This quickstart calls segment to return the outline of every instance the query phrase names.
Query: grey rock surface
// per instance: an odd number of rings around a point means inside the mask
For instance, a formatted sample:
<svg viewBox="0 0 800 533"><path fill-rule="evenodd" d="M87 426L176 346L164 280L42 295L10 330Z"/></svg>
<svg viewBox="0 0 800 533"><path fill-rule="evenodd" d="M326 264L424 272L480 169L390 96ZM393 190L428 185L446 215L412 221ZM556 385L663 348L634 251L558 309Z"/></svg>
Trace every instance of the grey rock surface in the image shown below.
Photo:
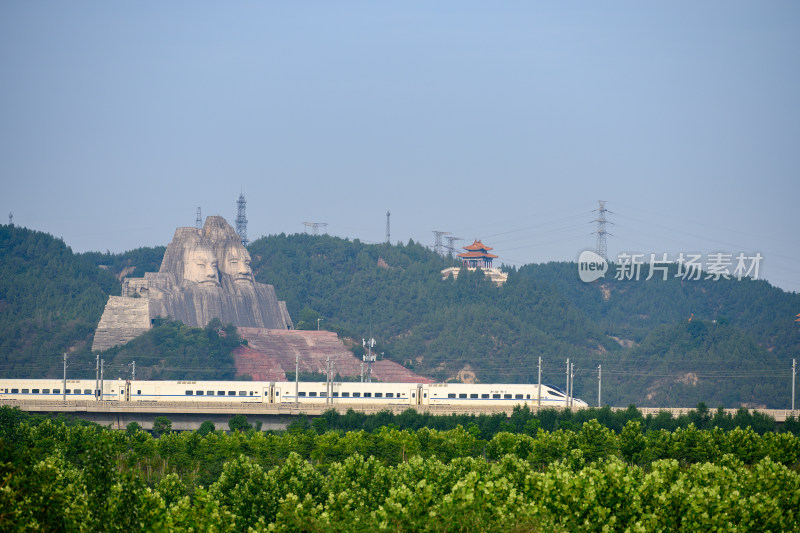
<svg viewBox="0 0 800 533"><path fill-rule="evenodd" d="M232 227L220 216L207 217L203 229L187 227L178 228L166 250L158 273L147 273L144 278L125 279L123 283L122 296L110 297L97 329L92 349L99 351L127 342L150 328L153 320L158 317L170 317L195 327L205 327L214 317L236 326L286 330L294 328L284 303L278 300L273 286L255 282L250 265L250 256Z"/></svg>

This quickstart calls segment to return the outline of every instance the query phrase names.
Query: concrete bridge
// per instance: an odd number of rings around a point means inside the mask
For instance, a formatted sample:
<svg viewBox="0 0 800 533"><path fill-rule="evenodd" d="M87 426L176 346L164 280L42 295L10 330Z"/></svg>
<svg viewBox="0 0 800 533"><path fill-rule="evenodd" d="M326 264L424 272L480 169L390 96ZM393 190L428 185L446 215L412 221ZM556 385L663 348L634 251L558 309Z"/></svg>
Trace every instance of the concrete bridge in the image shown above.
<svg viewBox="0 0 800 533"><path fill-rule="evenodd" d="M135 422L145 429L152 429L154 419L160 415L170 419L173 430L197 430L204 421L212 421L217 429L227 429L229 420L236 415L245 415L250 424L261 422L263 430L284 430L300 413L314 418L331 409L343 414L350 409L368 414L389 410L397 415L410 408L422 413L436 415L469 414L475 415L503 413L510 417L514 406L439 406L421 405L413 406L400 404L375 406L370 404L292 404L177 402L142 403L106 401L16 400L1 400L0 404L19 408L24 411L35 413L68 414L80 419L90 421L116 429L125 429L130 422ZM758 412L773 418L779 423L783 423L789 416L800 417L800 410L776 409L750 409L749 412ZM665 411L675 417L694 411L694 407L678 408L636 408L645 416ZM738 409L725 409L726 414L735 415ZM611 407L613 411L627 410L622 407ZM533 405L530 410L535 413L540 409Z"/></svg>

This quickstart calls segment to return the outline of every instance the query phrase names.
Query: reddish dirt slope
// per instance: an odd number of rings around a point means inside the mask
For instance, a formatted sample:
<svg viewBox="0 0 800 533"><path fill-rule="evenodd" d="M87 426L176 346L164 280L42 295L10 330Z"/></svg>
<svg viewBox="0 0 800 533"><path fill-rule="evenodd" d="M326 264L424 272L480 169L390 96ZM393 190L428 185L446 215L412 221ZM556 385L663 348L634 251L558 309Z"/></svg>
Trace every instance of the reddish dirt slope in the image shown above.
<svg viewBox="0 0 800 533"><path fill-rule="evenodd" d="M250 374L254 380L264 381L277 380L285 380L285 371L295 371L296 356L299 356L300 372L316 372L325 373L327 357L334 363L334 372L342 376L361 376L361 361L350 352L334 332L297 330L277 330L243 327L239 327L239 334L248 341L248 346L237 349L235 355L237 374ZM373 378L383 382L428 383L434 381L419 375L392 361L381 360L373 364Z"/></svg>

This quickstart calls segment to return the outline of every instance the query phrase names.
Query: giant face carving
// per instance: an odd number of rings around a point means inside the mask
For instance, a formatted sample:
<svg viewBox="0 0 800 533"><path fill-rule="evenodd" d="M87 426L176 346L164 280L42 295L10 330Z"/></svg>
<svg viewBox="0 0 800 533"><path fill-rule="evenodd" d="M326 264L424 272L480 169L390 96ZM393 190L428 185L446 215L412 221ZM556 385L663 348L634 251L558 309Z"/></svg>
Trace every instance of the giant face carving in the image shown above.
<svg viewBox="0 0 800 533"><path fill-rule="evenodd" d="M219 285L218 263L216 258L210 248L203 246L198 246L184 251L184 264L183 279L206 285Z"/></svg>
<svg viewBox="0 0 800 533"><path fill-rule="evenodd" d="M221 271L231 276L236 283L253 283L253 276L251 268L251 259L247 250L241 245L237 246L233 244L229 244L224 249L222 255L222 262L220 266Z"/></svg>

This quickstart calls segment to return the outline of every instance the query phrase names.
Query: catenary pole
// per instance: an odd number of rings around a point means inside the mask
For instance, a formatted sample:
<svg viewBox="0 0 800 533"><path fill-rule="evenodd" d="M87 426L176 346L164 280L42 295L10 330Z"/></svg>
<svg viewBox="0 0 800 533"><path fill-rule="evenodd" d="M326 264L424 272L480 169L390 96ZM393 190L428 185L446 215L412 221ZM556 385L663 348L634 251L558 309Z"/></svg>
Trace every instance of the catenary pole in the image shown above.
<svg viewBox="0 0 800 533"><path fill-rule="evenodd" d="M67 355L65 352L63 355L63 393L62 397L63 401L66 401L66 386L67 382L66 378L67 360Z"/></svg>
<svg viewBox="0 0 800 533"><path fill-rule="evenodd" d="M566 391L565 389L566 397L566 402L565 402L567 407L569 406L569 402L570 380L570 362L569 357L566 361Z"/></svg>
<svg viewBox="0 0 800 533"><path fill-rule="evenodd" d="M104 359L101 359L100 376L100 390L99 392L100 396L100 400L103 400L104 378Z"/></svg>
<svg viewBox="0 0 800 533"><path fill-rule="evenodd" d="M542 360L541 355L538 359L538 391L537 406L541 407L541 376L542 364Z"/></svg>
<svg viewBox="0 0 800 533"><path fill-rule="evenodd" d="M299 398L298 394L299 388L299 353L296 353L296 373L295 378L296 376L295 389L295 402L296 406L299 405Z"/></svg>
<svg viewBox="0 0 800 533"><path fill-rule="evenodd" d="M95 389L94 393L95 399L99 399L99 352L96 356L96 378Z"/></svg>
<svg viewBox="0 0 800 533"><path fill-rule="evenodd" d="M602 378L602 373L601 364L599 364L598 367L598 407L602 406L601 400Z"/></svg>

